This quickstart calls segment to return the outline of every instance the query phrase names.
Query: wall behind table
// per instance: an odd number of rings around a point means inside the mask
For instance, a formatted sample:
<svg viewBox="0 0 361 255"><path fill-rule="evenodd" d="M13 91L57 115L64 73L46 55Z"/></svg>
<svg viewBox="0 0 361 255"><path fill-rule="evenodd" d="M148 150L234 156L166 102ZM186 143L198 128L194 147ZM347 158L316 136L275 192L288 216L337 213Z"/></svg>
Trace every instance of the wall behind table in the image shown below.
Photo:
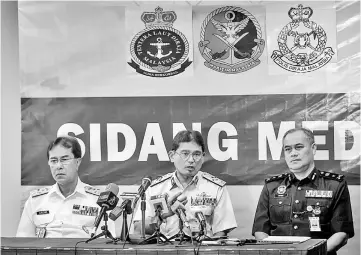
<svg viewBox="0 0 361 255"><path fill-rule="evenodd" d="M0 1L1 11L1 96L1 132L0 136L1 146L1 155L0 159L1 165L1 232L0 236L13 236L15 235L20 215L21 179L21 115L20 98L18 48L18 37L17 2L13 1ZM11 190L11 195L8 194Z"/></svg>

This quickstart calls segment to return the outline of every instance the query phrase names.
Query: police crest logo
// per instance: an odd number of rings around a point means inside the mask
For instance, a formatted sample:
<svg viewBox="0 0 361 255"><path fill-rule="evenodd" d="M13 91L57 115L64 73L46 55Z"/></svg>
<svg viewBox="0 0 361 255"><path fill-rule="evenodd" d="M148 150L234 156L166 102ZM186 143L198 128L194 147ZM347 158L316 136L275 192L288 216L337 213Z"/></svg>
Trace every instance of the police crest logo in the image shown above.
<svg viewBox="0 0 361 255"><path fill-rule="evenodd" d="M176 75L182 73L192 62L187 58L189 53L189 45L185 36L179 31L173 27L173 23L177 20L177 14L173 11L163 11L162 7L157 7L154 12L144 12L141 16L141 20L145 23L146 28L135 35L131 42L130 49L132 61L127 63L139 73L151 77L167 77Z"/></svg>
<svg viewBox="0 0 361 255"><path fill-rule="evenodd" d="M313 14L313 9L309 7L304 7L300 4L297 8L290 8L287 15L291 18L291 22L284 26L278 36L278 42L279 50L274 50L271 57L277 65L288 71L300 73L304 73L314 71L324 66L331 60L334 53L331 47L326 47L327 39L326 33L322 27L315 22L310 20L310 19Z"/></svg>
<svg viewBox="0 0 361 255"><path fill-rule="evenodd" d="M216 71L229 74L234 74L246 71L260 64L259 58L264 50L265 42L262 38L262 33L260 25L254 16L245 9L238 7L227 6L215 10L208 14L202 24L200 36L201 40L198 45L201 55L207 61L203 63L209 68Z"/></svg>
<svg viewBox="0 0 361 255"><path fill-rule="evenodd" d="M277 193L281 195L284 194L285 194L286 190L286 186L282 185L278 187L277 192Z"/></svg>

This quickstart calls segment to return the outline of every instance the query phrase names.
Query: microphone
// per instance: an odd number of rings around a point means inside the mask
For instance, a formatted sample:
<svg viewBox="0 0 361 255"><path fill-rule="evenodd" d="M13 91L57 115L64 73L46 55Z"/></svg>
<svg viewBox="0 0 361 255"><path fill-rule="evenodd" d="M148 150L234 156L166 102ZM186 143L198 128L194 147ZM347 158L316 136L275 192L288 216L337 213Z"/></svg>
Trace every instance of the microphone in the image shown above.
<svg viewBox="0 0 361 255"><path fill-rule="evenodd" d="M128 214L131 214L133 210L132 211L131 204L131 200L129 199L125 199L120 206L116 206L109 214L109 218L114 221L118 219L122 214L124 212Z"/></svg>
<svg viewBox="0 0 361 255"><path fill-rule="evenodd" d="M115 184L113 183L109 183L111 184L108 184L103 192L101 192L96 203L101 207L101 209L99 214L95 219L93 231L92 230L91 237L93 237L94 236L97 230L105 212L109 210L111 210L115 208L117 204L119 199L117 195L119 191L119 187Z"/></svg>
<svg viewBox="0 0 361 255"><path fill-rule="evenodd" d="M138 188L138 192L134 200L133 199L132 209L134 209L140 197L141 198L144 194L145 192L151 184L152 180L153 179L149 176L147 176L142 179L142 183L140 187Z"/></svg>
<svg viewBox="0 0 361 255"><path fill-rule="evenodd" d="M183 209L178 208L177 210L176 208L176 211L179 217L182 221L185 227L186 226L188 228L190 228L190 225L186 217L185 212Z"/></svg>
<svg viewBox="0 0 361 255"><path fill-rule="evenodd" d="M202 229L205 230L206 228L206 220L203 213L199 211L194 213L196 214L195 215L200 224Z"/></svg>

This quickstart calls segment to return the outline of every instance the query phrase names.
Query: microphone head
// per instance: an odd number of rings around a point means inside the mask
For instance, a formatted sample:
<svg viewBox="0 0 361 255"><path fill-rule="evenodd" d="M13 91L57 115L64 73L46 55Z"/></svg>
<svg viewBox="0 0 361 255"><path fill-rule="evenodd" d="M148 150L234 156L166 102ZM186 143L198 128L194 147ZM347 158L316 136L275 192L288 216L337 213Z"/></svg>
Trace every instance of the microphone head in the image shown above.
<svg viewBox="0 0 361 255"><path fill-rule="evenodd" d="M147 189L149 187L152 181L152 177L151 176L147 176L143 178L142 181L142 185L146 187Z"/></svg>
<svg viewBox="0 0 361 255"><path fill-rule="evenodd" d="M197 219L201 222L201 221L205 221L205 219L204 215L201 211L197 211L196 213L195 211L195 215Z"/></svg>
<svg viewBox="0 0 361 255"><path fill-rule="evenodd" d="M113 183L110 183L106 186L105 191L109 191L116 195L118 195L119 191L119 189L118 185L117 185Z"/></svg>
<svg viewBox="0 0 361 255"><path fill-rule="evenodd" d="M186 195L182 194L180 196L179 195L177 199L179 202L183 202L187 199Z"/></svg>

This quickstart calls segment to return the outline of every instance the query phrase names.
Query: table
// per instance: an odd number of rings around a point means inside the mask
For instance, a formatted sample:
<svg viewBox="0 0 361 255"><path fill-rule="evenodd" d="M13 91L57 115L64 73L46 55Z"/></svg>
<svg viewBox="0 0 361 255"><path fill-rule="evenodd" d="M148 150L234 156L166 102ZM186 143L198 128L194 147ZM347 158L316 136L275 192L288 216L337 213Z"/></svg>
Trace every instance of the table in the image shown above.
<svg viewBox="0 0 361 255"><path fill-rule="evenodd" d="M106 244L107 239L98 239L88 243L81 242L78 245L77 242L86 241L83 239L67 238L49 238L45 239L31 238L11 238L1 237L1 254L6 255L28 255L32 254L41 255L48 255L52 254L61 255L73 254L82 255L88 254L101 255L169 255L195 255L198 247L189 243L179 246L176 241L173 245L158 245L154 244L140 245L126 243L122 250L123 242L116 244ZM322 255L326 255L326 240L322 239L311 239L302 243L294 244L249 244L241 246L201 246L198 254L212 255L210 254L221 255L231 254L234 255ZM77 243L77 248L75 249Z"/></svg>

